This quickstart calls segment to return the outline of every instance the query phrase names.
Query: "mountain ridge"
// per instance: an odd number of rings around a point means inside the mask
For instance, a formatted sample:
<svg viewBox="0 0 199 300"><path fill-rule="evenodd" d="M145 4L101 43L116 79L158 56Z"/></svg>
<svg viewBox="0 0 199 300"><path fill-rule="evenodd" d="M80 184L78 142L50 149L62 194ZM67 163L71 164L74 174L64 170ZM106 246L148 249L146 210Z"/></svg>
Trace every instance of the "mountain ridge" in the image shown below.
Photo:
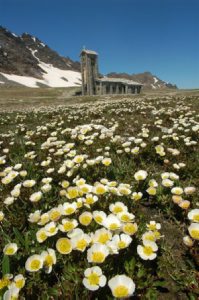
<svg viewBox="0 0 199 300"><path fill-rule="evenodd" d="M23 85L31 87L40 87L38 86L54 87L81 86L81 67L80 62L74 61L68 57L64 57L60 55L45 44L38 38L27 33L24 33L19 36L0 25L0 87L4 85ZM135 74L119 73L111 72L105 76L112 77L116 77L125 78L142 83L145 88L159 89L166 88L177 88L176 86L165 82L149 72Z"/></svg>

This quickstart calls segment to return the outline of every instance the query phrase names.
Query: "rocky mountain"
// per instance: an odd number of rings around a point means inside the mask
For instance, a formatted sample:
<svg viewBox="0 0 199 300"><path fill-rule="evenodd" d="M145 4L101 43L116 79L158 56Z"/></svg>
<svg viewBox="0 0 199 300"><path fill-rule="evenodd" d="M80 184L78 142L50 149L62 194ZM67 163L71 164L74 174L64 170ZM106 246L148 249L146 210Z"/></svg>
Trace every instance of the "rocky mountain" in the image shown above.
<svg viewBox="0 0 199 300"><path fill-rule="evenodd" d="M151 74L150 72L146 72L137 74L130 74L132 75L125 73L117 73L113 72L106 75L109 77L111 77L124 78L138 82L143 84L143 88L146 89L163 89L168 88L173 89L177 89L177 86L173 84L166 82L160 79L155 75Z"/></svg>
<svg viewBox="0 0 199 300"><path fill-rule="evenodd" d="M19 36L0 26L0 84L23 85L32 87L43 86L68 86L81 85L80 64L79 62L75 62L68 57L63 57L43 43L37 38L26 33Z"/></svg>
<svg viewBox="0 0 199 300"><path fill-rule="evenodd" d="M30 87L37 87L41 86L52 87L57 87L80 86L81 84L80 62L71 60L69 57L63 57L46 45L36 37L33 36L27 33L23 33L20 37L0 26L0 86L11 85L22 85ZM167 83L149 72L144 73L137 74L115 73L110 73L106 76L125 78L144 84L144 89L178 88L171 83Z"/></svg>

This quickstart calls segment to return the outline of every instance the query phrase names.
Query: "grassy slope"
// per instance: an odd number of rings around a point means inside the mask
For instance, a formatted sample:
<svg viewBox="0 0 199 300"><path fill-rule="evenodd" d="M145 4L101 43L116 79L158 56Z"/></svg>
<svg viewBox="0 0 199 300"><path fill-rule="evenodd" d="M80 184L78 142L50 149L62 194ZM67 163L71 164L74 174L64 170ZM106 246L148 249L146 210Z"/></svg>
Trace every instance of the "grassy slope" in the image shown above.
<svg viewBox="0 0 199 300"><path fill-rule="evenodd" d="M24 161L24 154L29 150L24 144L24 133L17 129L17 124L22 123L26 130L35 130L37 126L49 124L53 121L57 124L62 120L64 124L57 127L63 128L69 127L73 128L77 125L91 122L98 123L108 126L118 121L116 133L124 137L135 136L140 133L142 124L146 124L146 127L150 128L150 138L154 136L161 136L161 132L154 125L154 117L151 113L153 107L160 111L159 117L163 120L163 125L168 128L173 124L167 114L169 108L172 112L172 117L178 119L183 112L183 107L188 107L195 119L198 112L198 104L199 98L195 96L195 91L177 91L177 98L166 99L167 95L160 99L160 94L152 93L143 96L143 101L140 96L122 97L133 101L116 102L121 96L111 97L107 96L104 103L100 104L104 98L88 97L69 98L65 100L59 98L62 94L62 89L34 90L30 96L28 89L1 94L1 100L7 109L20 108L17 104L20 98L25 105L33 107L53 103L53 105L62 104L66 101L71 106L51 111L23 114L17 119L15 113L1 115L0 133L6 133L10 130L16 130L14 139L15 143L9 156L11 165ZM129 276L135 277L138 290L137 299L196 299L199 292L197 273L198 266L197 258L194 253L189 252L182 242L188 224L185 212L174 205L171 201L171 195L160 190L160 194L150 202L144 201L133 206L132 212L136 214L136 218L141 226L150 220L156 220L162 224L162 233L164 237L161 243L161 248L157 263L134 266L124 269L125 261L123 256L118 266L124 271L129 272ZM127 153L117 155L114 147L107 138L105 141L98 141L94 146L86 147L86 153L90 156L97 156L96 149L111 146L110 155L113 162L109 169L98 168L80 172L80 176L85 177L90 183L103 177L131 184L134 172L139 169L146 169L152 178L159 180L160 172L172 170L172 162L186 162L186 168L179 171L181 179L179 183L183 187L191 185L198 187L199 161L197 146L192 149L185 147L182 141L164 140L165 146L179 149L182 153L177 158L168 155L170 162L168 166L152 151L152 144L148 145L141 155L134 159ZM75 279L68 278L71 291L66 290L69 299L79 299L73 298L74 292L74 282L77 282L77 295L82 299L97 299L88 294L84 294L85 298L81 298L81 288L80 279L78 275ZM30 177L39 179L45 176L39 168L30 162L26 166ZM40 145L45 139L45 135L39 139L34 133L31 139L37 145L32 148L39 153L38 162L42 161L45 157L40 151ZM45 299L46 279L37 277L36 282L42 286L37 286ZM9 216L16 226L20 226L17 216ZM1 197L2 201L9 191L1 187ZM34 293L30 295L30 290L26 290L27 299L35 299ZM56 288L60 285L52 275L50 279ZM80 108L71 105L80 101L86 104ZM9 139L2 137L4 141L4 148L9 147ZM191 207L195 208L197 200L196 194L192 200ZM82 143L77 143L78 154L82 152ZM90 109L90 104L99 99L98 104ZM9 106L7 101L12 95L13 99ZM12 229L7 228L8 233L13 236ZM99 294L98 299L104 299L104 294ZM48 127L49 134L56 129ZM27 230L24 219L23 231ZM78 117L76 118L68 119L69 115ZM63 139L62 135L58 132L58 137ZM24 203L24 209L30 210ZM75 256L72 261L75 267ZM153 285L157 280L157 288ZM56 195L56 191L52 191L54 196ZM72 277L76 275L72 270ZM163 288L160 281L164 281ZM193 140L198 137L193 135ZM57 182L62 178L56 178ZM20 208L16 205L15 210ZM82 272L81 265L79 272ZM39 97L36 101L34 97ZM128 251L127 256L131 254ZM139 103L142 103L140 108Z"/></svg>

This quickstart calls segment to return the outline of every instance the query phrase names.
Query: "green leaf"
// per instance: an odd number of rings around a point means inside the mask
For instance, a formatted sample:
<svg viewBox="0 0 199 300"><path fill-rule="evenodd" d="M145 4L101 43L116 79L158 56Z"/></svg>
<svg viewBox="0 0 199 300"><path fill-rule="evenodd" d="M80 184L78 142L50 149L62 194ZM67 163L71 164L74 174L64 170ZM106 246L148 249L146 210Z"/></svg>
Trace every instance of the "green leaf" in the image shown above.
<svg viewBox="0 0 199 300"><path fill-rule="evenodd" d="M162 287L166 286L166 282L164 281L155 281L153 284L154 287Z"/></svg>
<svg viewBox="0 0 199 300"><path fill-rule="evenodd" d="M13 230L16 238L24 247L25 243L24 239L22 235L16 227L13 228Z"/></svg>
<svg viewBox="0 0 199 300"><path fill-rule="evenodd" d="M59 296L59 291L58 290L54 288L50 288L48 291L49 295L55 296Z"/></svg>
<svg viewBox="0 0 199 300"><path fill-rule="evenodd" d="M140 278L144 276L145 274L146 276L146 272L144 268L140 268L137 274L138 278Z"/></svg>
<svg viewBox="0 0 199 300"><path fill-rule="evenodd" d="M10 273L10 267L9 256L5 255L4 256L2 262L2 272L3 276Z"/></svg>

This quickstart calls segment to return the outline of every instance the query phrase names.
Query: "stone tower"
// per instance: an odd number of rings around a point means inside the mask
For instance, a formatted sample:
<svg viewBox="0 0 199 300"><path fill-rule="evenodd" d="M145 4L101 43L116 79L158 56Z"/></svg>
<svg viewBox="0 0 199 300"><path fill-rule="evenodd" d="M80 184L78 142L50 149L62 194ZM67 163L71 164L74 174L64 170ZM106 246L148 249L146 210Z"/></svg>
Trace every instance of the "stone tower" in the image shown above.
<svg viewBox="0 0 199 300"><path fill-rule="evenodd" d="M92 95L96 94L96 80L98 77L98 54L94 51L83 49L80 55L81 57L81 63L82 83L82 95Z"/></svg>

